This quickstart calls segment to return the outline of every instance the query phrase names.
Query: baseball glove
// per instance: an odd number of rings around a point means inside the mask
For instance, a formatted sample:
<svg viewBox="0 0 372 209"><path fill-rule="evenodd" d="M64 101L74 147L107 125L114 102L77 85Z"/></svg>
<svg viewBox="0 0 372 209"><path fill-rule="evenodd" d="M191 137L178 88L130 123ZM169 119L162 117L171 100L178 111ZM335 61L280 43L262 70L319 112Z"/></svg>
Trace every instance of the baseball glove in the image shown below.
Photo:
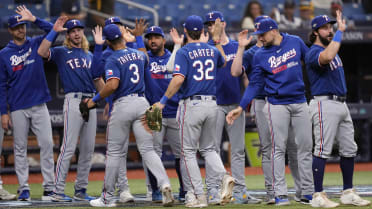
<svg viewBox="0 0 372 209"><path fill-rule="evenodd" d="M88 108L87 104L88 100L81 100L81 101L79 105L79 109L81 113L82 117L86 123L87 122L89 121L89 115L90 109L92 109L96 107L96 104L94 107L90 108Z"/></svg>
<svg viewBox="0 0 372 209"><path fill-rule="evenodd" d="M151 105L146 111L142 119L142 122L145 128L148 132L157 131L161 131L162 125L162 110L154 105Z"/></svg>

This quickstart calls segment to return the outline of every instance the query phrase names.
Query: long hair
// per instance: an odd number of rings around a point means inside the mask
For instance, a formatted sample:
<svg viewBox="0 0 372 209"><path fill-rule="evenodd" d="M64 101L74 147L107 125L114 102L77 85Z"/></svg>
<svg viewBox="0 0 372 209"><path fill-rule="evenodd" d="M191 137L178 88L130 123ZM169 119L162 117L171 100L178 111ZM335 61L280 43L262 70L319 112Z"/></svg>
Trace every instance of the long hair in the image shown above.
<svg viewBox="0 0 372 209"><path fill-rule="evenodd" d="M251 12L251 8L253 4L255 4L259 5L260 9L261 16L263 13L263 8L260 2L256 0L251 0L247 5L245 8L244 14L240 24L241 25L244 19L244 17L251 17L253 21L254 19Z"/></svg>
<svg viewBox="0 0 372 209"><path fill-rule="evenodd" d="M316 31L312 31L309 35L309 42L310 40L311 44L314 44L315 40L316 40L316 36L314 32Z"/></svg>
<svg viewBox="0 0 372 209"><path fill-rule="evenodd" d="M82 39L81 48L85 51L83 52L88 53L89 49L89 43L85 35L83 35ZM73 47L70 40L66 34L66 37L64 41L63 45L70 49Z"/></svg>

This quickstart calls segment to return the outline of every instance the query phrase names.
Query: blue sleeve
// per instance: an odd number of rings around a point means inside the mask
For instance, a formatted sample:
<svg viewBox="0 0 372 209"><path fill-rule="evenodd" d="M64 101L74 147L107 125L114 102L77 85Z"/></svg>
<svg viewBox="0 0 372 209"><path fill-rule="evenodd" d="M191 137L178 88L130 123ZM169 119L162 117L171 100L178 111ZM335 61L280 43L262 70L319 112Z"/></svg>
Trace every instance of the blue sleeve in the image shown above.
<svg viewBox="0 0 372 209"><path fill-rule="evenodd" d="M0 61L0 109L1 115L6 114L8 113L8 109L7 94L7 89L8 73L6 69L6 67L1 58Z"/></svg>
<svg viewBox="0 0 372 209"><path fill-rule="evenodd" d="M52 30L53 26L53 24L45 20L38 18L37 17L34 23L35 24L41 29L45 31L47 33L48 33Z"/></svg>
<svg viewBox="0 0 372 209"><path fill-rule="evenodd" d="M173 76L176 75L181 75L185 77L187 76L188 65L188 61L186 57L182 52L181 50L178 50L175 57L175 63L174 67Z"/></svg>
<svg viewBox="0 0 372 209"><path fill-rule="evenodd" d="M319 62L319 58L320 54L322 51L321 49L317 50L318 49L312 49L306 54L305 61L306 65L310 66L313 69L321 69L322 67Z"/></svg>
<svg viewBox="0 0 372 209"><path fill-rule="evenodd" d="M63 49L62 47L52 47L54 48L50 48L49 51L50 53L49 60L54 61L55 63L59 62L57 61L63 59L62 55Z"/></svg>
<svg viewBox="0 0 372 209"><path fill-rule="evenodd" d="M302 60L305 60L305 57L309 50L309 49L303 41L303 40L299 38L300 45L301 49L301 56Z"/></svg>
<svg viewBox="0 0 372 209"><path fill-rule="evenodd" d="M105 72L106 82L110 79L115 78L120 80L120 71L117 66L114 59L110 59L108 60L107 61L105 67Z"/></svg>
<svg viewBox="0 0 372 209"><path fill-rule="evenodd" d="M253 57L252 52L251 54L249 50L245 51L243 55L242 66L244 69L247 75L249 75L251 73L252 69L252 61Z"/></svg>
<svg viewBox="0 0 372 209"><path fill-rule="evenodd" d="M258 56L254 56L253 67L254 65L251 75L251 79L246 90L245 91L242 99L240 103L240 105L244 110L252 100L256 97L258 92L261 92L264 87L264 81L265 83L264 76L264 72L260 68Z"/></svg>
<svg viewBox="0 0 372 209"><path fill-rule="evenodd" d="M224 58L218 49L216 50L217 56L217 66L218 68L223 67L223 66L225 63L225 59Z"/></svg>
<svg viewBox="0 0 372 209"><path fill-rule="evenodd" d="M103 66L99 65L101 64L101 60L103 59L102 55L102 51L103 45L100 45L96 44L94 50L92 65L91 70L92 73L92 77L94 80L102 76L103 72Z"/></svg>

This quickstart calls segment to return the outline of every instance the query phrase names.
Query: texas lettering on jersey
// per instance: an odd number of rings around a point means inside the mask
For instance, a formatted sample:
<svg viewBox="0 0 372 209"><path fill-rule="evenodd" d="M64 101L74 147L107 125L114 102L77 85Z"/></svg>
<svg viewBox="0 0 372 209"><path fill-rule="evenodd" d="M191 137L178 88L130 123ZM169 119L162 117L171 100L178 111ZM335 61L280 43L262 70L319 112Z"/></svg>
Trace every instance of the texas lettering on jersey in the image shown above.
<svg viewBox="0 0 372 209"><path fill-rule="evenodd" d="M79 68L83 68L90 69L91 65L91 60L88 61L86 58L73 58L75 59L70 59L65 62L71 67L71 69Z"/></svg>
<svg viewBox="0 0 372 209"><path fill-rule="evenodd" d="M14 55L11 56L10 59L13 72L23 69L23 66L29 64L33 63L36 60L27 60L27 59L30 55L32 52L31 46L28 51L24 54L20 56ZM24 64L21 64L22 63Z"/></svg>

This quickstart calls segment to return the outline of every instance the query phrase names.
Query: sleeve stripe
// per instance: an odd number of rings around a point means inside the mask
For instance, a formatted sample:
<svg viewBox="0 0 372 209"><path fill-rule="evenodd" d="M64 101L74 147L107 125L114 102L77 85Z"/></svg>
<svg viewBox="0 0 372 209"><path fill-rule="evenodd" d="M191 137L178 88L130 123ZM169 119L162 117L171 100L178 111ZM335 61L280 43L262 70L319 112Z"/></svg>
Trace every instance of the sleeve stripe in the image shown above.
<svg viewBox="0 0 372 209"><path fill-rule="evenodd" d="M111 77L107 79L106 78L106 82L110 80L111 79L115 79L120 80L120 78L118 77Z"/></svg>
<svg viewBox="0 0 372 209"><path fill-rule="evenodd" d="M173 73L173 77L177 76L181 76L184 77L186 76L180 73Z"/></svg>
<svg viewBox="0 0 372 209"><path fill-rule="evenodd" d="M318 57L317 61L318 59L318 65L321 67L323 67L323 65L321 65L320 60L320 53L319 53Z"/></svg>

